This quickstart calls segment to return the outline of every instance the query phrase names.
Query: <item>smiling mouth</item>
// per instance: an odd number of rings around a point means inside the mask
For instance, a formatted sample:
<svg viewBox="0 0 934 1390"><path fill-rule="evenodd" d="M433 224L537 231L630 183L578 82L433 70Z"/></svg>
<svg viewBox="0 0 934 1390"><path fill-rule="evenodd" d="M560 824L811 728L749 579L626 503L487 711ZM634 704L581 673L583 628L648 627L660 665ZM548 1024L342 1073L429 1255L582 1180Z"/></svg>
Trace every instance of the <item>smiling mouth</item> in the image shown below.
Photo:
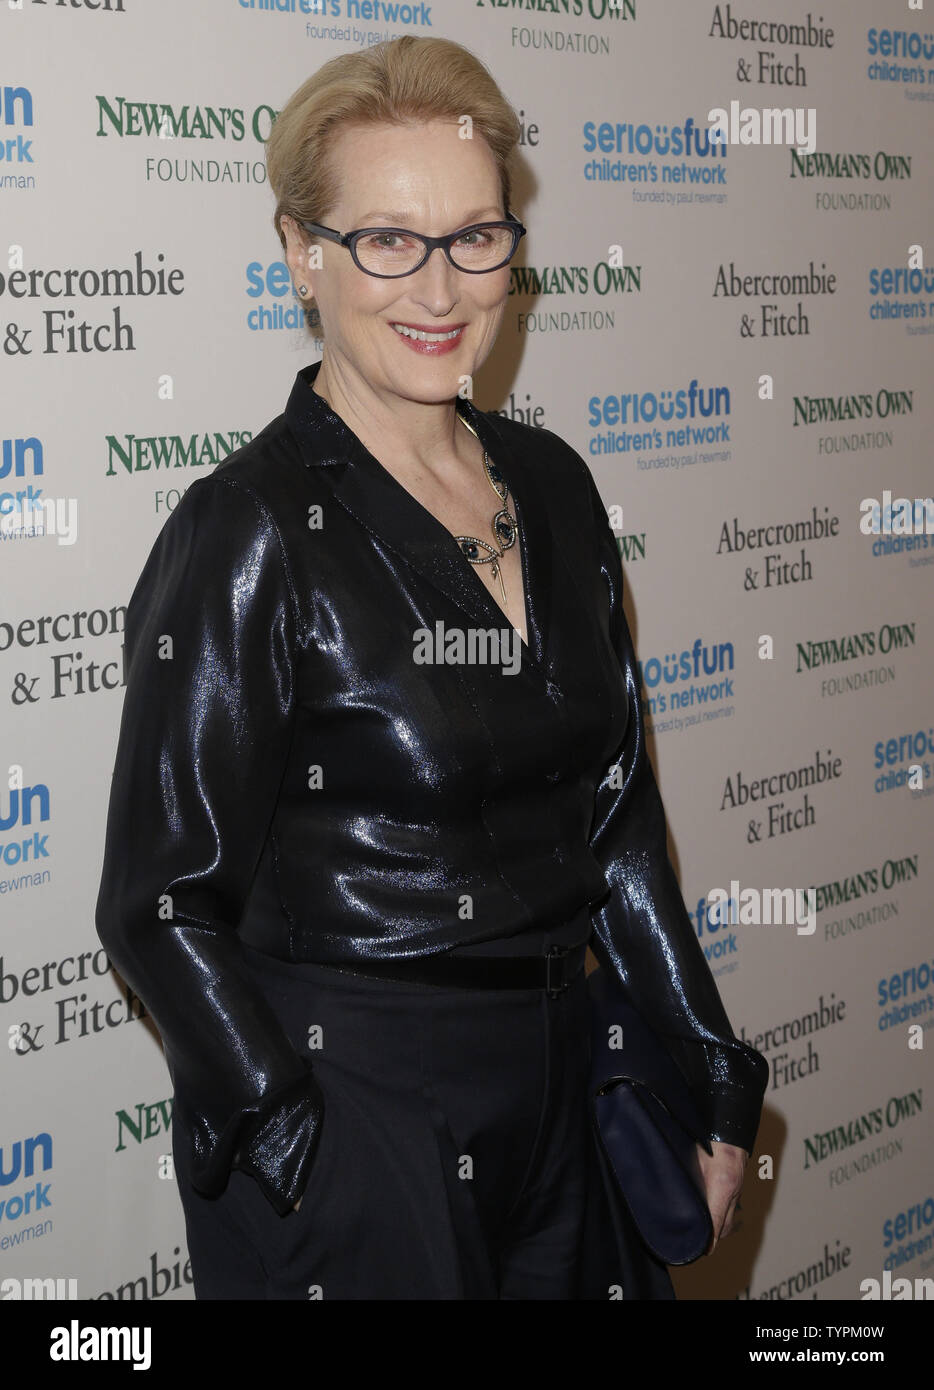
<svg viewBox="0 0 934 1390"><path fill-rule="evenodd" d="M419 341L432 343L448 341L456 337L463 332L465 325L448 331L435 333L414 329L398 323L392 323L393 329L402 336L406 336Z"/></svg>

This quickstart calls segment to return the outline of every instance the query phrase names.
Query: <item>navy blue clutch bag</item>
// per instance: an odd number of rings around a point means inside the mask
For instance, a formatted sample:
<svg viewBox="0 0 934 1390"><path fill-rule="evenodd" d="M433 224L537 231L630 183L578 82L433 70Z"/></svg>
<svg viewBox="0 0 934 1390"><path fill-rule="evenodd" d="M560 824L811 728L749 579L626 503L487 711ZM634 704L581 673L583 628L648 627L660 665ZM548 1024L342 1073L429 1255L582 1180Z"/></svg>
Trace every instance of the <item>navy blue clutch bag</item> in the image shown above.
<svg viewBox="0 0 934 1390"><path fill-rule="evenodd" d="M711 1153L703 1121L689 1086L664 1045L632 1005L619 982L602 967L592 971L587 980L591 1013L591 1091L596 1130L623 1199L645 1244L657 1259L668 1265L685 1265L699 1258L708 1248L714 1235L695 1143Z"/></svg>

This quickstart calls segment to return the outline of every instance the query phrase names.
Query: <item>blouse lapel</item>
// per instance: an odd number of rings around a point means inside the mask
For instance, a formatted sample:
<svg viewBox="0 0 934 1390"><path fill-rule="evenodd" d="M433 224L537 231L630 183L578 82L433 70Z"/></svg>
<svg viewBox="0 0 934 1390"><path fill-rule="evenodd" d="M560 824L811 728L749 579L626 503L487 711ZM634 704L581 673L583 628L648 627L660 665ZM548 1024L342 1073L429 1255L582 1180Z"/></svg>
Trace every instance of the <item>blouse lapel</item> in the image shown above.
<svg viewBox="0 0 934 1390"><path fill-rule="evenodd" d="M347 466L335 472L334 491L341 504L374 535L447 596L476 626L502 628L508 622L448 530L378 462L321 396L310 388L321 365L318 361L300 371L286 409L286 417L300 441L304 463L310 467L344 462ZM534 463L527 464L510 449L496 424L464 398L458 406L503 476L509 488L509 505L518 521L520 554L523 560L530 643L522 648L523 664L529 660L542 675L549 663L553 539L548 516L536 484Z"/></svg>

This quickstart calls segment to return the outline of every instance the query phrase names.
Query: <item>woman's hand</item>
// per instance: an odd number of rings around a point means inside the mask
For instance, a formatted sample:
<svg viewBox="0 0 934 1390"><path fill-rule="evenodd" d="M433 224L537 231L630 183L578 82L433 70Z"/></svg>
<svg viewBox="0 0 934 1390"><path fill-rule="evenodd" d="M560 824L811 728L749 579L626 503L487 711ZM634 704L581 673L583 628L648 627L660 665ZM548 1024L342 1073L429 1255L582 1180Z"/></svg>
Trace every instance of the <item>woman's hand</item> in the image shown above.
<svg viewBox="0 0 934 1390"><path fill-rule="evenodd" d="M697 1145L700 1166L713 1226L713 1240L707 1254L711 1254L722 1237L730 1234L733 1228L737 1203L742 1189L745 1168L749 1155L744 1149L718 1141L712 1141L712 1155L708 1154L701 1146Z"/></svg>

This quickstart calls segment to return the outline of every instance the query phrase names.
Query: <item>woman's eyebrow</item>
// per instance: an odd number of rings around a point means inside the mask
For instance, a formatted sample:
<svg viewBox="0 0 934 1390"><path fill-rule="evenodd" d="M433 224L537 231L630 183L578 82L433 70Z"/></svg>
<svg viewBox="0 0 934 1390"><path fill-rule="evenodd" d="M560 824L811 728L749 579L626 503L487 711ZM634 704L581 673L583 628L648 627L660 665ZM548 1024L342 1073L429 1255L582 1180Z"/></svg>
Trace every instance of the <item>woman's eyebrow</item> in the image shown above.
<svg viewBox="0 0 934 1390"><path fill-rule="evenodd" d="M405 226L413 219L411 213L392 211L378 210L361 214L360 225L366 225L365 219L375 218L382 219L399 226ZM495 216L498 221L498 209L487 207L473 211L458 222L458 226L464 226L487 215Z"/></svg>

